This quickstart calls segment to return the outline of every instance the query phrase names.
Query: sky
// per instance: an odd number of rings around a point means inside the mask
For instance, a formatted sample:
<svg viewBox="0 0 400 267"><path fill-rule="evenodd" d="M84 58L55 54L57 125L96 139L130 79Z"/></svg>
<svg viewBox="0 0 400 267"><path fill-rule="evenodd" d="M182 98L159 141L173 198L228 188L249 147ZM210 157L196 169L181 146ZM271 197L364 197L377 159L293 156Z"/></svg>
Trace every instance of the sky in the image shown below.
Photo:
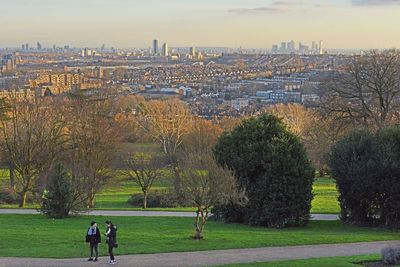
<svg viewBox="0 0 400 267"><path fill-rule="evenodd" d="M268 48L273 44L292 40L309 44L313 41L323 40L325 47L342 49L347 48L359 48L363 49L400 47L400 0L0 0L0 47L19 47L23 42L34 46L38 40L47 48L55 44L59 46L66 44L79 47L100 47L103 43L108 47L130 48L137 47L150 47L152 39L158 39L160 43L167 42L170 47L196 46L219 47Z"/></svg>

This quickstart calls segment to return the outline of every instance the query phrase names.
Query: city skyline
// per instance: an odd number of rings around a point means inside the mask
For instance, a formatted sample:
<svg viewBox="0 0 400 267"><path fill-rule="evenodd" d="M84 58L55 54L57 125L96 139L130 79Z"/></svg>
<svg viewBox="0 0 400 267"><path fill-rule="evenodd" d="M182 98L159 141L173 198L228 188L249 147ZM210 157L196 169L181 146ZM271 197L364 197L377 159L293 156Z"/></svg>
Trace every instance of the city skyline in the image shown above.
<svg viewBox="0 0 400 267"><path fill-rule="evenodd" d="M163 40L171 47L235 47L269 49L281 40L303 40L310 43L314 40L324 40L327 48L338 49L355 48L360 49L400 47L400 5L400 0L335 0L318 1L312 0L294 1L250 0L246 1L234 0L203 1L187 0L171 0L167 1L157 0L136 1L118 0L87 0L83 1L73 0L38 0L34 1L20 0L9 1L0 0L0 4L5 10L0 19L0 23L7 26L0 28L0 47L21 47L21 44L29 43L32 48L38 40L46 47L59 46L66 44L77 47L98 47L104 44L120 48L148 48L153 39Z"/></svg>

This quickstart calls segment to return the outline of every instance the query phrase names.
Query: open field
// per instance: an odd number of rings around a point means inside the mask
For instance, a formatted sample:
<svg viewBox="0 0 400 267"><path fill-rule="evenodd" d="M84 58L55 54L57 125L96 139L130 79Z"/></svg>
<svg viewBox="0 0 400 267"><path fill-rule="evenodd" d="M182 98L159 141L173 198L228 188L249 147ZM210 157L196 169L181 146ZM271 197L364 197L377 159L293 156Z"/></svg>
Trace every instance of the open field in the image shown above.
<svg viewBox="0 0 400 267"><path fill-rule="evenodd" d="M205 240L196 241L191 238L193 231L192 227L193 223L193 218L179 218L165 217L161 218L149 217L113 217L112 219L118 228L118 238L120 246L117 250L118 254L131 254L209 250L220 249L245 248L316 244L342 243L393 240L400 239L400 232L377 228L364 228L345 225L338 221L312 221L307 227L280 229L268 229L235 224L227 224L211 221L207 224L205 232ZM0 220L2 227L2 239L8 242L0 242L0 256L35 257L64 258L77 258L87 256L87 250L84 241L85 234L89 223L93 219L99 222L100 229L104 231L104 222L107 217L89 217L85 216L60 220L47 219L40 215L1 215ZM101 255L106 253L105 244L101 244Z"/></svg>
<svg viewBox="0 0 400 267"><path fill-rule="evenodd" d="M358 267L363 266L359 263L378 261L380 259L380 255L360 255L362 256L341 257L337 257L319 258L302 260L280 261L269 262L259 263L239 264L229 265L223 265L223 267L306 267L322 267L320 266L329 267Z"/></svg>
<svg viewBox="0 0 400 267"><path fill-rule="evenodd" d="M108 185L96 196L95 209L124 210L143 210L139 207L133 207L126 202L133 193L141 193L140 188L132 181L126 178L126 176L120 171L116 171L116 175L112 179ZM340 212L340 209L337 200L337 191L333 180L328 178L316 178L313 186L315 195L312 204L312 213L319 213L336 214ZM170 184L169 177L160 181L156 182L152 189L153 190L166 190ZM159 210L182 211L193 211L193 208L183 207L176 208L148 208L148 210ZM8 179L8 172L3 170L0 172L1 186L5 187ZM8 205L2 204L0 208L17 208L17 205ZM38 208L38 204L28 204L26 208ZM6 173L6 175L1 175L1 173Z"/></svg>
<svg viewBox="0 0 400 267"><path fill-rule="evenodd" d="M133 207L126 202L133 193L141 193L140 188L131 180L127 176L122 170L117 169L113 171L113 176L103 190L97 194L95 201L95 209L118 210L142 210L141 207ZM340 210L337 200L337 191L334 181L325 176L324 178L316 178L313 187L314 195L314 199L312 203L312 213L321 213L338 214ZM126 143L121 149L121 155L133 151L147 153L160 153L158 146L150 143ZM159 190L165 190L171 186L172 182L169 171L165 169L162 179L156 181L152 188L152 191ZM0 169L0 188L4 188L8 186L9 173L8 169ZM178 207L176 208L148 208L148 210L175 211L192 211L195 209L188 207ZM10 205L0 204L0 208L17 208L17 205ZM38 204L28 204L25 208L38 208Z"/></svg>

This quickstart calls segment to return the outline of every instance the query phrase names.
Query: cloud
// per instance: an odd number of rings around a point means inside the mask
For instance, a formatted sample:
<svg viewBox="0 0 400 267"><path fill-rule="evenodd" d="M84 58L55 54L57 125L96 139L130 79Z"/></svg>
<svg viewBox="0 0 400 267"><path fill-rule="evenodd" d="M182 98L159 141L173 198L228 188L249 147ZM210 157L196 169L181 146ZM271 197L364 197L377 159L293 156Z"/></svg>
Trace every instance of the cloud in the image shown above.
<svg viewBox="0 0 400 267"><path fill-rule="evenodd" d="M357 6L361 6L382 5L393 5L400 4L400 0L352 0L352 4Z"/></svg>
<svg viewBox="0 0 400 267"><path fill-rule="evenodd" d="M286 11L284 9L270 6L269 7L265 7L249 8L243 8L231 9L227 11L231 13L242 14L259 14L270 13L268 14L275 13L281 13Z"/></svg>
<svg viewBox="0 0 400 267"><path fill-rule="evenodd" d="M252 8L243 8L231 9L227 11L231 13L242 14L273 14L282 13L290 11L302 10L305 8L319 8L326 7L326 5L325 4L315 3L310 3L293 1L277 0L279 1L272 2L269 6Z"/></svg>

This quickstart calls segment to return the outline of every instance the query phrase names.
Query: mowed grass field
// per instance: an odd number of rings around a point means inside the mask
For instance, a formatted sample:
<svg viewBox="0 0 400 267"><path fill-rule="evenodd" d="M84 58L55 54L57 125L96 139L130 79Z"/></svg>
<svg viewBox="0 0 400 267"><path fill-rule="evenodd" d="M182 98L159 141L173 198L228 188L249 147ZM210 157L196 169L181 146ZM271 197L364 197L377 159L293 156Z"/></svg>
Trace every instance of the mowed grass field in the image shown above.
<svg viewBox="0 0 400 267"><path fill-rule="evenodd" d="M362 263L375 262L380 260L380 255L359 255L361 256L341 257L336 257L320 258L300 260L282 261L267 262L253 263L243 264L227 265L223 265L223 267L306 267L304 266L311 267L358 267L362 266Z"/></svg>
<svg viewBox="0 0 400 267"><path fill-rule="evenodd" d="M367 228L345 225L338 221L313 221L304 227L280 229L269 229L236 224L228 224L212 221L207 224L205 230L205 239L201 241L192 240L193 230L193 218L153 217L112 217L113 221L118 228L118 237L119 247L116 255L127 254L152 253L190 251L199 251L219 249L246 248L316 244L342 243L372 241L395 240L400 238L400 232L379 228ZM41 215L0 215L0 222L2 233L2 239L6 242L0 242L0 256L37 257L65 258L78 257L86 257L88 253L87 245L84 241L87 228L91 220L96 220L99 224L101 232L105 230L104 222L107 218L102 216L94 217L84 216L59 220L48 219ZM101 255L106 255L106 246L103 242L100 248Z"/></svg>
<svg viewBox="0 0 400 267"><path fill-rule="evenodd" d="M142 210L141 207L134 207L127 203L128 200L131 195L137 193L141 193L140 188L131 180L126 175L123 171L117 170L114 177L109 182L102 191L97 194L95 202L95 209L116 210ZM340 212L339 205L337 199L338 195L334 179L326 178L316 178L313 187L314 198L312 204L312 213L318 213L335 214ZM167 190L171 185L171 178L166 174L164 178L156 182L152 188L152 191L159 190ZM0 172L0 186L4 188L7 184L9 178L7 170L2 169ZM148 208L148 210L191 211L195 209L188 207L180 207L176 208ZM12 205L0 204L0 208L17 208L17 205ZM38 204L28 204L26 208L38 208Z"/></svg>
<svg viewBox="0 0 400 267"><path fill-rule="evenodd" d="M141 207L134 207L127 203L130 196L136 193L141 193L140 189L128 176L125 172L119 169L112 170L113 175L106 185L97 195L95 201L95 209L118 210L141 210ZM334 180L327 177L323 178L316 178L313 187L314 199L312 203L312 213L326 213L335 214L340 212L337 197L338 196ZM121 147L121 154L129 153L133 151L147 153L162 153L157 145L149 143L139 143L135 144L129 143ZM168 170L164 170L163 175L160 180L156 181L152 188L152 191L159 190L165 190L172 186L172 178ZM8 186L9 178L9 171L6 169L0 169L0 189ZM181 211L193 211L195 208L181 207L175 208L148 208L148 210ZM0 208L17 208L17 205L10 205L0 204ZM25 208L38 208L39 204L28 204Z"/></svg>

